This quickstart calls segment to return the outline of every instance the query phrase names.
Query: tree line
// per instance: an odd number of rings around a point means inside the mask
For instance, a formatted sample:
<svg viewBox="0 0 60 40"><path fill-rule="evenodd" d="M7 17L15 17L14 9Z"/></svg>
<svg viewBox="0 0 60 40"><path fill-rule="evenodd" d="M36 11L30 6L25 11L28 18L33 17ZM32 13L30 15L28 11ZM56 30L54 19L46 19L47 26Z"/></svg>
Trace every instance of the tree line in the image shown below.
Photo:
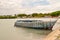
<svg viewBox="0 0 60 40"><path fill-rule="evenodd" d="M0 19L8 19L19 18L35 18L46 17L56 17L60 16L60 11L54 11L56 12L46 13L37 13L27 14L29 15L25 14L14 14L14 16L10 15L0 15Z"/></svg>

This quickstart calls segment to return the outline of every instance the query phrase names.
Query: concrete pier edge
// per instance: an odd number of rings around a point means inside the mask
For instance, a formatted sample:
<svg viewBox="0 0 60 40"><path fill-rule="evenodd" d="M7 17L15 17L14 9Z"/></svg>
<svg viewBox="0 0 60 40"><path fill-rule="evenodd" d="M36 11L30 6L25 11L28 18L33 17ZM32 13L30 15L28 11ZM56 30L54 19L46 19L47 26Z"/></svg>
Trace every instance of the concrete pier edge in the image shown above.
<svg viewBox="0 0 60 40"><path fill-rule="evenodd" d="M57 21L53 27L52 30L52 32L45 38L42 40L54 40L59 36L60 32L60 19L57 19Z"/></svg>

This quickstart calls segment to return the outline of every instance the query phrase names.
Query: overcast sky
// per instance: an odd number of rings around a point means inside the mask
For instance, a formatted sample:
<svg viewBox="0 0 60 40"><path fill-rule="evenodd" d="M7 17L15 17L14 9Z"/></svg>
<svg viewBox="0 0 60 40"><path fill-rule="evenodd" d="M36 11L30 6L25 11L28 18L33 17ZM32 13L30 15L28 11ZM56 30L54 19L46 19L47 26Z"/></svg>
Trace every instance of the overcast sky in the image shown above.
<svg viewBox="0 0 60 40"><path fill-rule="evenodd" d="M44 13L55 11L60 10L60 0L0 0L0 15L11 14L26 13L28 14L32 13L36 13L34 12L39 13L41 12Z"/></svg>

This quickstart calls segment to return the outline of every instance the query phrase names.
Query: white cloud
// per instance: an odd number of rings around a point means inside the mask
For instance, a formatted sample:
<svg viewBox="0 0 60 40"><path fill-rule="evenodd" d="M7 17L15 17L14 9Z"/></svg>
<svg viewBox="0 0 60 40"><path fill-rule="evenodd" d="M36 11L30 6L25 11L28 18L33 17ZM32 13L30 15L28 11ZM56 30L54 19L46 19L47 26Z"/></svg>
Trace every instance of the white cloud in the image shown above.
<svg viewBox="0 0 60 40"><path fill-rule="evenodd" d="M52 12L52 11L60 10L60 0L0 0L0 14L33 13L33 12L43 12L44 13L44 12ZM45 5L40 4L40 1L42 1L43 3L46 3ZM39 2L39 3L36 3L36 2ZM46 4L49 3L48 5ZM44 2L43 1L44 1ZM46 1L46 2L45 1ZM47 2L47 3L46 2Z"/></svg>
<svg viewBox="0 0 60 40"><path fill-rule="evenodd" d="M30 10L28 9L26 10L30 13L33 12L41 12L45 13L46 12L50 12L60 10L60 4L59 6L60 2L59 0L46 0L51 4L47 5L40 5L30 8ZM29 10L30 11L28 11L28 10Z"/></svg>
<svg viewBox="0 0 60 40"><path fill-rule="evenodd" d="M42 13L47 12L52 12L53 11L60 10L60 9L59 10L60 5L59 6L60 3L54 3L56 4L52 4L44 6L37 6L32 8L38 12L39 11L40 12L44 12Z"/></svg>

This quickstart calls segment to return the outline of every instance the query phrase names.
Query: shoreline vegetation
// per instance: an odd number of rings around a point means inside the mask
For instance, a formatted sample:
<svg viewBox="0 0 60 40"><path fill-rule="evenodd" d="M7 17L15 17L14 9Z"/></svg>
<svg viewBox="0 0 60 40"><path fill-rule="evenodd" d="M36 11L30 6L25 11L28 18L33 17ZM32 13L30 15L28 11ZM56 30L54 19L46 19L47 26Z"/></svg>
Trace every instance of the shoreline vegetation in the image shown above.
<svg viewBox="0 0 60 40"><path fill-rule="evenodd" d="M46 13L37 13L27 14L29 15L25 14L20 14L8 15L0 15L0 19L10 19L21 18L43 18L41 17L45 18L43 17L48 17L52 18L60 16L60 11L54 11L56 12Z"/></svg>

